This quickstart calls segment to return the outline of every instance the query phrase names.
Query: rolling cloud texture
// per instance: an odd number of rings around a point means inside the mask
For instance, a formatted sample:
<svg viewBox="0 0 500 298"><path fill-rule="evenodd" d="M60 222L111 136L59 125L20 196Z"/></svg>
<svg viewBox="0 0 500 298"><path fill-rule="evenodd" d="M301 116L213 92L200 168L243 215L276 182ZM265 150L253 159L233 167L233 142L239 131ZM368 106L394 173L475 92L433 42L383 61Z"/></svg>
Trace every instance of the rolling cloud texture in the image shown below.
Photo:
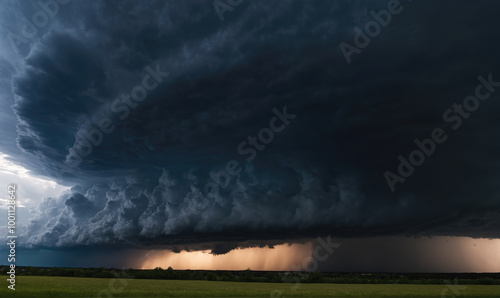
<svg viewBox="0 0 500 298"><path fill-rule="evenodd" d="M474 93L480 75L500 82L497 60L500 50L497 2L402 1L403 9L348 65L339 47L339 42L353 43L354 29L374 19L369 12L385 9L384 1L246 1L225 14L221 23L210 1L73 1L59 7L60 11L28 44L20 45L17 61L1 58L3 95L14 112L17 126L1 145L5 152L13 152L9 140L23 151L14 157L35 172L75 186L58 197L44 197L21 242L33 247L57 247L113 245L187 245L202 242L226 241L211 247L214 253L224 253L247 241L286 240L330 234L337 237L357 237L383 235L444 235L500 238L499 166L500 96L498 89L455 130L441 117L445 111ZM397 172L399 154L407 158L416 147L413 140L429 138L434 128L442 128L448 137L405 182L396 184L396 192L391 192L383 175L385 171ZM122 113L110 113L112 102L131 91L156 65L169 75L121 120ZM238 146L268 126L271 119L284 108L296 117L261 150L256 150L255 159L247 163L248 153L239 154ZM98 127L101 118L108 116L115 128L74 168L67 165L83 133ZM6 28L20 34L19 15L32 16L38 6L11 1L3 3L3 14L13 11L17 13L3 21ZM224 176L228 161L235 160L242 170L236 175ZM217 180L228 185L207 196L206 185ZM4 47L11 47L6 37Z"/></svg>

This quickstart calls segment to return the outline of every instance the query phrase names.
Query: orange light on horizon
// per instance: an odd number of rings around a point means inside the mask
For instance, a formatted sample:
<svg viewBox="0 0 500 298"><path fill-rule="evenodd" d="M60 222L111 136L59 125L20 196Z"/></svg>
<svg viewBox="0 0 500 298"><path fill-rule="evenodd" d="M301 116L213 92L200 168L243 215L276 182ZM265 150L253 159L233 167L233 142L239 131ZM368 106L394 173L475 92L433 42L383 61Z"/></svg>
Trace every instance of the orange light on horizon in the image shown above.
<svg viewBox="0 0 500 298"><path fill-rule="evenodd" d="M169 267L181 270L187 269L196 270L244 270L248 268L252 270L281 271L291 270L293 265L302 264L305 259L311 256L313 248L311 242L303 244L289 244L278 245L273 248L246 248L233 250L223 255L216 255L210 254L210 251L199 251L189 252L183 251L179 253L175 253L169 250L159 250L151 251L142 265L140 269L153 269L157 267L161 267L165 269Z"/></svg>
<svg viewBox="0 0 500 298"><path fill-rule="evenodd" d="M436 236L431 238L425 237L416 238L400 237L379 237L344 239L337 241L342 243L342 248L335 251L335 256L331 258L323 266L331 271L358 271L375 272L387 270L394 272L500 272L500 239ZM142 250L140 254L146 257L136 258L135 268L152 269L159 267L165 269L169 267L180 270L244 270L248 268L252 270L273 271L297 271L297 267L306 268L308 263L314 255L314 238L303 244L290 244L277 245L273 248L251 248L235 249L224 255L212 255L209 250L174 253L170 250L162 249L146 251Z"/></svg>

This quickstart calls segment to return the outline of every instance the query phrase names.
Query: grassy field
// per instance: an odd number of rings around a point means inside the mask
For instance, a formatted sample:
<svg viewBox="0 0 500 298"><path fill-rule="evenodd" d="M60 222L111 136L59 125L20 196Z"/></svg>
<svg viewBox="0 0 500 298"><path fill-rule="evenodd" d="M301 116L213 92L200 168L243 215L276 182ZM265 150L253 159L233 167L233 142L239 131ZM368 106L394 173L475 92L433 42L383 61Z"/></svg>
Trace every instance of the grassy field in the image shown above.
<svg viewBox="0 0 500 298"><path fill-rule="evenodd" d="M66 297L187 297L441 297L443 290L447 289L444 297L453 297L453 292L444 285L395 285L359 284L300 284L296 290L290 290L295 284L236 282L172 280L116 279L58 277L27 276L18 276L16 282L16 291L8 290L6 280L0 290L0 297ZM500 285L469 285L456 297L500 297Z"/></svg>

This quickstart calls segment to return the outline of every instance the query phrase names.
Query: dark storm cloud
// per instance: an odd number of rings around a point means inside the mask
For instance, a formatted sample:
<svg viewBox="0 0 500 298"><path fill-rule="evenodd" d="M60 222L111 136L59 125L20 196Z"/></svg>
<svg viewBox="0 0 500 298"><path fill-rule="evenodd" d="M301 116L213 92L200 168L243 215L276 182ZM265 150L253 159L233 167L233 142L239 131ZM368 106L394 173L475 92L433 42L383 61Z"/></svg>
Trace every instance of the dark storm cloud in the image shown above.
<svg viewBox="0 0 500 298"><path fill-rule="evenodd" d="M24 59L25 67L12 79L12 89L17 98L13 109L19 119L17 145L41 164L37 172L80 184L59 198L45 198L26 235L32 246L100 245L105 243L212 242L225 239L228 243L214 246L214 253L223 253L250 239L303 237L330 234L345 237L406 234L457 235L499 237L498 230L498 141L500 94L495 93L455 132L441 119L444 111L473 93L479 75L493 74L493 80L500 81L500 71L495 63L500 45L493 37L497 31L495 3L403 1L404 10L348 64L339 48L341 42L353 43L354 27L362 27L373 18L369 11L385 9L387 3L360 1L250 1L237 6L221 23L210 1L92 2L74 1L66 6L45 34L39 36ZM143 81L147 67L157 65L170 75L123 119L112 118L116 130L103 136L103 141L77 166L61 174L61 169L83 130L93 129L115 99ZM415 147L412 140L427 138L436 126L447 130L449 139L392 194L382 174L387 170L397 172L397 155L407 156ZM238 154L239 144L269 125L273 107L281 111L286 105L288 112L297 115L250 164L244 164L248 154ZM228 160L236 159L244 169L214 196L206 208L197 196L206 193L205 185L224 170Z"/></svg>

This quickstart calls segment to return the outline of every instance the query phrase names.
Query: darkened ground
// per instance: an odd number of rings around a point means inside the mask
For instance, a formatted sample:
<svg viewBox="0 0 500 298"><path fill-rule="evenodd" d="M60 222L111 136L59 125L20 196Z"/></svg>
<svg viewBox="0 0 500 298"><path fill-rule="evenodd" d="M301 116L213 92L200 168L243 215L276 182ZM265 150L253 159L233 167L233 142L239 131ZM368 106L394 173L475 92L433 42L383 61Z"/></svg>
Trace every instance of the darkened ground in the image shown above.
<svg viewBox="0 0 500 298"><path fill-rule="evenodd" d="M500 285L500 273L340 273L318 272L291 272L269 271L253 271L248 269L241 271L231 271L219 270L215 271L205 270L174 270L170 267L166 269L158 267L152 270L101 268L82 268L38 267L16 267L16 274L20 276L55 276L78 277L107 278L152 279L189 280L228 281L242 282L305 283L374 284L443 284L443 281L458 279L460 284L495 285ZM8 266L0 266L0 273L5 274L8 270Z"/></svg>

